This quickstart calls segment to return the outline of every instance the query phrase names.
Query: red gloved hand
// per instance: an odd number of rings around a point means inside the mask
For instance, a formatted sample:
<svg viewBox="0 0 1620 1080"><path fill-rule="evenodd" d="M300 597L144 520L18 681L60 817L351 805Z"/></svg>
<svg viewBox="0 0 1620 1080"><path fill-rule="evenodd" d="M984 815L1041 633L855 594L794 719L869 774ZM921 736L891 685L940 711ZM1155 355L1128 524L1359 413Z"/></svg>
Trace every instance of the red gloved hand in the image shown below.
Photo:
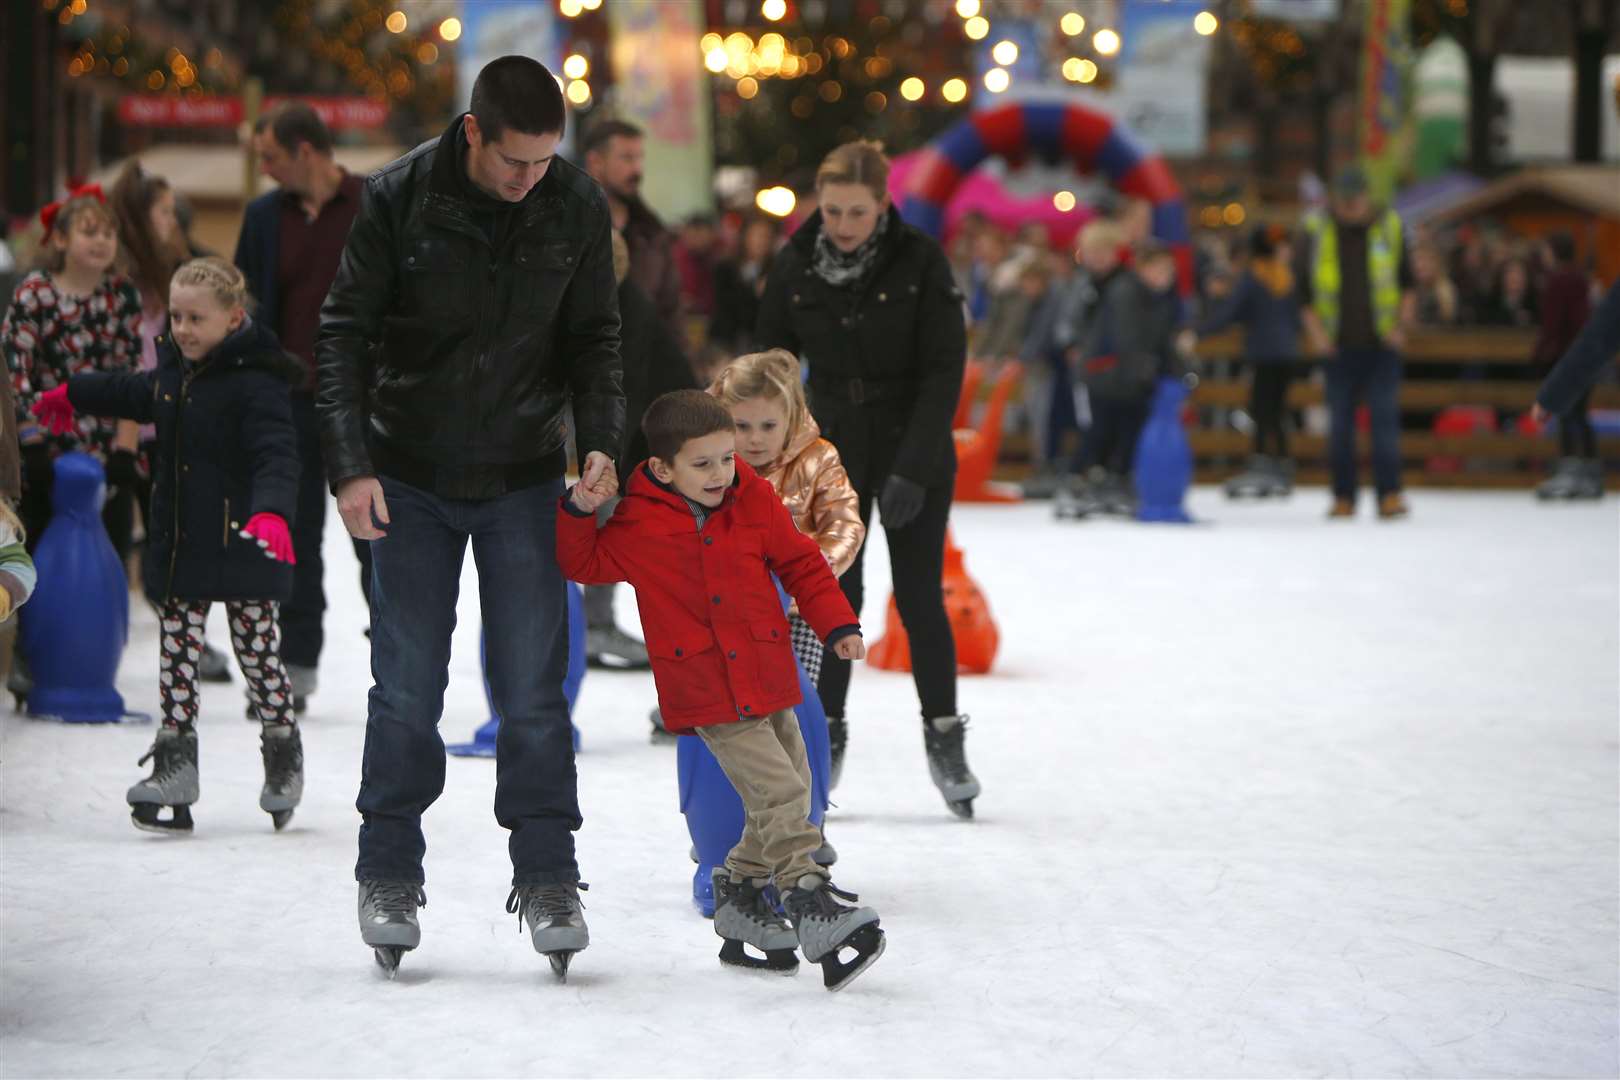
<svg viewBox="0 0 1620 1080"><path fill-rule="evenodd" d="M244 538L256 540L269 558L296 566L296 559L287 523L281 516L270 513L258 513L250 518L240 533Z"/></svg>
<svg viewBox="0 0 1620 1080"><path fill-rule="evenodd" d="M68 398L68 386L64 383L42 394L30 410L33 415L38 417L52 435L62 435L73 431L76 410Z"/></svg>

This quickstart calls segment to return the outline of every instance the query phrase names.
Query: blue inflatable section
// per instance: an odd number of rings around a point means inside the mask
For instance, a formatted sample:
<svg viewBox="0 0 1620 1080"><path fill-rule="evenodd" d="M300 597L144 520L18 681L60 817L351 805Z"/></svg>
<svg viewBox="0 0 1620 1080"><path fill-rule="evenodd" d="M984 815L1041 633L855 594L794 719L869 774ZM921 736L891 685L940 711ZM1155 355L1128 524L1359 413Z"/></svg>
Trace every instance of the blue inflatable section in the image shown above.
<svg viewBox="0 0 1620 1080"><path fill-rule="evenodd" d="M104 470L97 459L84 453L66 453L54 462L53 517L39 540L34 556L38 577L36 592L19 613L21 642L34 682L28 697L28 715L81 723L117 722L125 718L124 701L114 686L121 656L128 639L128 579L102 523L100 514L105 488Z"/></svg>
<svg viewBox="0 0 1620 1080"><path fill-rule="evenodd" d="M741 837L745 818L742 801L702 739L694 735L678 738L677 757L680 803L698 859L692 882L692 902L704 916L713 916L714 904L711 875L714 867L723 864L728 853ZM830 765L830 745L825 714L816 689L801 666L797 667L802 701L795 711L808 756L812 779L810 821L820 827L828 804ZM785 610L789 600L778 584Z"/></svg>
<svg viewBox="0 0 1620 1080"><path fill-rule="evenodd" d="M567 581L567 611L569 642L569 660L564 682L564 692L571 714L575 707L586 670L585 622L582 589L577 583ZM472 740L466 743L447 745L446 751L454 756L492 758L496 756L496 738L501 720L495 710L486 677L483 682L484 693L491 718L475 732ZM575 752L580 749L581 740L578 725L571 725ZM483 670L484 645L481 633L480 646L480 665Z"/></svg>
<svg viewBox="0 0 1620 1080"><path fill-rule="evenodd" d="M1138 440L1134 460L1134 479L1139 501L1137 519L1144 522L1188 523L1192 520L1184 508L1184 499L1192 478L1193 464L1191 449L1182 421L1182 410L1190 388L1179 379L1161 378L1156 387L1148 419Z"/></svg>

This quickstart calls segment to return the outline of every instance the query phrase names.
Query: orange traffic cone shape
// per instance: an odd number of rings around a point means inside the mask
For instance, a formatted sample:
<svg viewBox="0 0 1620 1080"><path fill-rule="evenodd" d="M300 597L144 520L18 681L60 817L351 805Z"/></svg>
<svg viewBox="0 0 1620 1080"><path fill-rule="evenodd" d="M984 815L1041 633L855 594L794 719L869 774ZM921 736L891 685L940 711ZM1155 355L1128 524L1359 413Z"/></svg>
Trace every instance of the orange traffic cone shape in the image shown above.
<svg viewBox="0 0 1620 1080"><path fill-rule="evenodd" d="M1008 400L1022 373L1022 366L1012 360L1002 365L993 384L982 425L976 429L971 424L971 406L984 374L984 364L970 361L965 371L962 394L959 401L953 434L958 465L954 491L954 500L962 502L1021 502L1022 495L1017 486L991 481L990 477L998 459L1002 435L1002 422Z"/></svg>
<svg viewBox="0 0 1620 1080"><path fill-rule="evenodd" d="M942 580L945 605L955 641L957 669L962 674L984 674L990 671L999 646L999 633L984 595L965 569L963 553L947 532ZM884 670L909 671L911 667L909 641L892 594L887 605L884 634L868 651L867 661Z"/></svg>

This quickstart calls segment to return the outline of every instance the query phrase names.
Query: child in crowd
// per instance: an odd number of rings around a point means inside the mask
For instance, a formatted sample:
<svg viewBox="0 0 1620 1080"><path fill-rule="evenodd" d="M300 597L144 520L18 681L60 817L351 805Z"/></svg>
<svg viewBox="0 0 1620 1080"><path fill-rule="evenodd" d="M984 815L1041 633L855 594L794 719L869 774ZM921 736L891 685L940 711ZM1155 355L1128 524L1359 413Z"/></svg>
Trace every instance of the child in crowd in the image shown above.
<svg viewBox="0 0 1620 1080"><path fill-rule="evenodd" d="M87 418L55 434L46 434L29 414L38 397L81 371L125 372L134 370L140 355L141 302L136 287L114 269L118 250L115 222L98 185L78 188L42 210L44 265L18 282L0 328L0 344L14 389L21 455L22 491L18 512L30 545L37 543L50 519L55 456L78 450L98 456L106 470L109 491L101 516L120 559L128 555L134 494L137 478L137 425ZM21 703L26 700L32 685L19 647L8 684Z"/></svg>
<svg viewBox="0 0 1620 1080"><path fill-rule="evenodd" d="M1168 246L1148 239L1136 246L1133 266L1110 279L1079 371L1091 401L1092 425L1082 449L1082 463L1087 470L1089 487L1058 507L1058 516L1083 516L1094 511L1126 515L1135 513L1129 478L1138 437L1145 422L1157 380L1163 375L1179 374L1182 362L1175 343L1179 320L1179 302L1174 292L1177 265Z"/></svg>
<svg viewBox="0 0 1620 1080"><path fill-rule="evenodd" d="M558 560L565 575L584 584L629 581L635 589L664 721L671 731L701 736L741 797L747 813L742 837L715 873L715 932L727 941L720 954L726 962L793 970L795 945L823 969L826 986L838 990L880 955L884 941L874 910L840 903L857 897L834 888L812 856L821 838L808 819L811 776L794 708L800 699L789 631L772 573L799 604L803 617L839 656L850 661L865 656L858 622L816 542L800 532L775 489L736 457L736 426L726 406L704 392L686 389L655 399L642 420L651 458L635 471L612 518L598 531L593 515L605 496L583 481L565 497L557 528ZM764 889L774 882L791 926L776 912ZM750 960L740 947L745 942L768 954L765 961ZM855 959L839 961L843 948L854 949Z"/></svg>
<svg viewBox="0 0 1620 1080"><path fill-rule="evenodd" d="M33 411L54 432L71 430L78 413L156 423L152 527L143 571L146 595L159 605L161 622L159 680L164 723L147 757L155 759L152 774L127 792L136 827L154 831L191 832L190 804L198 799L196 682L207 615L213 601L226 603L231 638L262 727L261 744L265 778L259 804L282 829L300 800L303 784L301 739L291 712L291 693L278 651L277 603L291 591L293 555L289 527L296 503L299 466L289 390L301 369L280 347L272 331L245 314L246 284L239 270L221 258L189 260L175 272L170 289L169 332L158 340L159 364L150 372L79 374L41 396ZM161 806L173 808L169 819L159 819Z"/></svg>
<svg viewBox="0 0 1620 1080"><path fill-rule="evenodd" d="M36 571L25 544L26 537L21 521L5 496L0 496L0 623L9 620L31 595L37 581Z"/></svg>

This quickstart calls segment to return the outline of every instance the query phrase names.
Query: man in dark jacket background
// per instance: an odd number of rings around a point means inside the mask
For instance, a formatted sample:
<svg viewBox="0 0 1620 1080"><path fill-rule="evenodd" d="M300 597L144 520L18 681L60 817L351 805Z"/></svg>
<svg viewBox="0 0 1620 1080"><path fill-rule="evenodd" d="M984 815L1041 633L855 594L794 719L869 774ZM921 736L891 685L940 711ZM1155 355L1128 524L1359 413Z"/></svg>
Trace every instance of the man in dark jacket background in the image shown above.
<svg viewBox="0 0 1620 1080"><path fill-rule="evenodd" d="M644 166L644 134L639 127L618 119L595 123L584 136L581 146L586 169L605 191L616 231L622 236L629 253L628 280L650 301L653 312L664 324L665 336L678 344L685 341L679 270L674 254L674 235L640 197ZM645 669L650 665L645 645L618 627L613 616L613 586L589 586L583 589L587 626L587 658L592 665L625 669ZM639 429L640 411L631 409L626 420L631 429ZM621 472L634 468L640 459L620 462Z"/></svg>
<svg viewBox="0 0 1620 1080"><path fill-rule="evenodd" d="M470 109L438 137L372 175L320 319L318 400L328 475L347 529L373 546L372 688L359 807L362 814L357 868L362 936L387 968L418 943L425 843L419 819L444 788L445 750L438 734L462 564L469 538L478 567L489 685L498 714L496 818L509 831L514 889L507 902L557 968L587 944L572 834L581 824L568 708L561 688L568 661L565 584L556 561L555 534L571 405L584 484L611 495L624 422L617 308L607 200L588 176L555 156L565 122L563 100L551 72L533 59L507 55L486 65L474 84Z"/></svg>
<svg viewBox="0 0 1620 1080"><path fill-rule="evenodd" d="M273 329L285 349L302 361L306 372L294 384L292 404L301 468L293 540L298 557L291 596L281 606L281 655L292 684L295 711L302 714L308 696L316 690L319 658L324 644L323 618L326 607L322 546L328 498L315 405L315 341L321 307L335 275L347 235L360 206L362 180L334 162L332 134L313 108L303 102L290 102L262 117L253 136L262 172L280 185L248 205L234 258L257 302L256 319ZM370 545L357 540L353 544L361 566L362 589L369 597Z"/></svg>

